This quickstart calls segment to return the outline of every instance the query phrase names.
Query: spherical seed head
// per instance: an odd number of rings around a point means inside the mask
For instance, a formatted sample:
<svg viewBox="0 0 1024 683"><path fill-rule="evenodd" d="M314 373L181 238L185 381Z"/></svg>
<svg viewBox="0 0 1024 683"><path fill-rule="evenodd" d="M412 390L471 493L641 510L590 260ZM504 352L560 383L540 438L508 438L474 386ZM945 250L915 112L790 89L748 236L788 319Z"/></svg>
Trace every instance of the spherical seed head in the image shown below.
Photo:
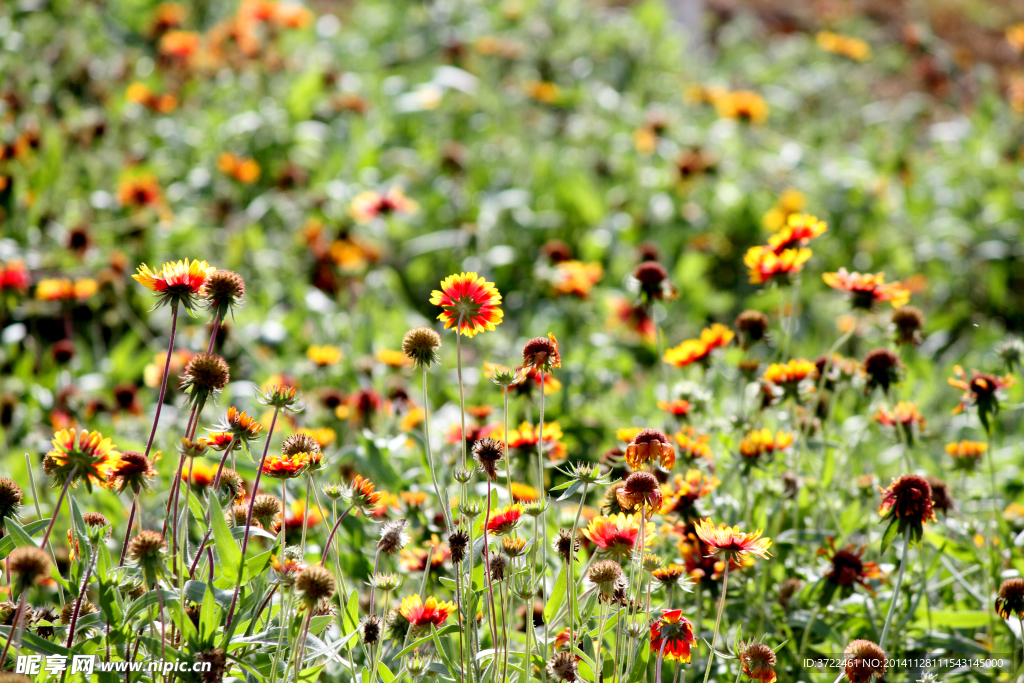
<svg viewBox="0 0 1024 683"><path fill-rule="evenodd" d="M924 328L925 318L921 310L913 306L907 305L894 310L891 317L891 321L894 325L896 342L902 344L919 345L922 340L921 330Z"/></svg>
<svg viewBox="0 0 1024 683"><path fill-rule="evenodd" d="M206 280L200 294L205 298L208 309L218 311L222 317L231 308L241 306L245 290L244 280L241 276L234 272L226 270L216 270Z"/></svg>
<svg viewBox="0 0 1024 683"><path fill-rule="evenodd" d="M129 545L129 556L140 563L148 564L159 559L166 547L166 542L161 534L155 531L149 530L142 530L133 538Z"/></svg>
<svg viewBox="0 0 1024 683"><path fill-rule="evenodd" d="M223 680L226 669L227 661L227 655L225 650L221 648L213 648L213 649L196 653L195 658L197 662L206 663L210 663L210 669L202 674L204 683L219 683Z"/></svg>
<svg viewBox="0 0 1024 683"><path fill-rule="evenodd" d="M618 481L610 485L604 491L604 495L601 499L601 512L607 515L616 515L622 512L626 512L619 503L619 493L626 484L626 481Z"/></svg>
<svg viewBox="0 0 1024 683"><path fill-rule="evenodd" d="M868 683L873 676L880 678L886 673L886 655L884 650L872 641L861 639L850 641L844 651L844 658L847 662L845 672L850 683Z"/></svg>
<svg viewBox="0 0 1024 683"><path fill-rule="evenodd" d="M402 352L418 366L428 367L438 359L437 351L441 345L441 337L437 332L428 327L417 327L408 331L403 338L402 345Z"/></svg>
<svg viewBox="0 0 1024 683"><path fill-rule="evenodd" d="M610 586L623 577L623 573L621 565L617 562L613 560L600 560L591 565L588 575L589 580L595 584L604 587Z"/></svg>
<svg viewBox="0 0 1024 683"><path fill-rule="evenodd" d="M75 348L73 343L69 340L60 340L53 345L51 352L53 358L55 362L62 365L68 363L75 355Z"/></svg>
<svg viewBox="0 0 1024 683"><path fill-rule="evenodd" d="M867 390L869 391L877 386L887 393L891 385L899 382L902 365L897 355L889 349L883 348L878 348L868 352L863 361L864 370L867 377Z"/></svg>
<svg viewBox="0 0 1024 683"><path fill-rule="evenodd" d="M222 391L230 380L230 370L228 364L223 358L216 354L199 353L192 357L186 365L182 377L181 388L197 392L217 392Z"/></svg>
<svg viewBox="0 0 1024 683"><path fill-rule="evenodd" d="M408 521L404 518L396 520L388 521L383 524L381 531L381 535L378 545L378 549L382 552L388 554L393 555L403 548L410 540L410 535L405 531Z"/></svg>
<svg viewBox="0 0 1024 683"><path fill-rule="evenodd" d="M918 475L906 474L894 480L882 494L882 501L879 512L884 519L897 518L902 532L908 526L916 539L920 537L922 524L936 521L933 508L931 487L926 479Z"/></svg>
<svg viewBox="0 0 1024 683"><path fill-rule="evenodd" d="M244 482L241 476L234 470L226 467L221 474L219 485L219 492L226 500L226 502L239 502L245 497L245 491Z"/></svg>
<svg viewBox="0 0 1024 683"><path fill-rule="evenodd" d="M776 656L771 647L762 643L754 643L742 649L739 655L742 665L742 671L752 680L757 680L763 683L774 683L776 676L774 669L776 662Z"/></svg>
<svg viewBox="0 0 1024 683"><path fill-rule="evenodd" d="M321 446L313 437L305 433L296 433L285 438L282 443L282 453L287 456L291 456L303 452L311 454L317 454L321 452Z"/></svg>
<svg viewBox="0 0 1024 683"><path fill-rule="evenodd" d="M479 463L481 469L489 479L493 480L497 478L498 464L504 459L504 448L502 442L492 438L486 438L476 441L473 445L472 451L474 459Z"/></svg>
<svg viewBox="0 0 1024 683"><path fill-rule="evenodd" d="M574 653L565 651L555 653L547 665L547 670L550 676L561 683L574 683L579 679L577 658Z"/></svg>
<svg viewBox="0 0 1024 683"><path fill-rule="evenodd" d="M1024 614L1024 579L1020 578L1011 578L1004 581L1000 586L996 603L996 611L1003 619L1008 619L1011 614L1020 617Z"/></svg>
<svg viewBox="0 0 1024 683"><path fill-rule="evenodd" d="M62 624L66 626L70 624L73 614L76 602L72 600L65 604L61 611L60 620ZM86 615L98 612L98 608L88 600L82 600L79 608L79 612L78 616L79 620Z"/></svg>
<svg viewBox="0 0 1024 683"><path fill-rule="evenodd" d="M280 515L283 508L281 500L270 494L258 494L253 503L253 518L259 520L264 527L271 527L276 517Z"/></svg>
<svg viewBox="0 0 1024 683"><path fill-rule="evenodd" d="M649 296L653 296L657 298L661 291L663 282L668 278L668 274L665 268L655 261L650 260L641 262L634 270L633 275L640 283L642 291Z"/></svg>
<svg viewBox="0 0 1024 683"><path fill-rule="evenodd" d="M736 319L735 326L741 335L743 348L749 348L764 339L769 326L769 321L767 316L763 312L752 310L743 311Z"/></svg>
<svg viewBox="0 0 1024 683"><path fill-rule="evenodd" d="M466 531L459 529L449 535L447 542L453 563L458 564L464 560L469 541L469 536Z"/></svg>
<svg viewBox="0 0 1024 683"><path fill-rule="evenodd" d="M579 548L579 538L570 531L565 529L560 529L553 543L553 547L557 555L567 562L574 557Z"/></svg>
<svg viewBox="0 0 1024 683"><path fill-rule="evenodd" d="M16 518L22 506L23 496L22 490L18 484L11 479L7 478L0 478L0 522L8 518Z"/></svg>
<svg viewBox="0 0 1024 683"><path fill-rule="evenodd" d="M299 575L296 581L296 587L308 606L315 606L320 600L332 597L335 593L336 583L333 575L325 568L319 565L312 565L305 568Z"/></svg>
<svg viewBox="0 0 1024 683"><path fill-rule="evenodd" d="M650 428L646 428L639 431L631 443L637 445L648 443L657 442L664 444L671 444L669 437L663 432L657 429Z"/></svg>
<svg viewBox="0 0 1024 683"><path fill-rule="evenodd" d="M9 554L9 569L11 573L18 577L18 583L22 589L49 574L51 562L47 553L40 548L29 546L17 548Z"/></svg>
<svg viewBox="0 0 1024 683"><path fill-rule="evenodd" d="M572 259L572 252L571 248L566 242L557 239L553 239L546 242L542 247L541 252L553 263L558 263Z"/></svg>
<svg viewBox="0 0 1024 683"><path fill-rule="evenodd" d="M380 618L376 613L365 616L361 624L361 628L363 635L363 643L369 645L376 643L380 638L382 627L382 623Z"/></svg>
<svg viewBox="0 0 1024 683"><path fill-rule="evenodd" d="M631 473L626 479L623 486L616 491L616 497L621 508L628 511L640 508L647 508L653 511L660 511L663 501L663 497L657 477L652 473L642 470Z"/></svg>
<svg viewBox="0 0 1024 683"><path fill-rule="evenodd" d="M231 509L225 512L225 519L228 524L234 526L243 526L245 525L248 513L248 506L243 503L232 505Z"/></svg>

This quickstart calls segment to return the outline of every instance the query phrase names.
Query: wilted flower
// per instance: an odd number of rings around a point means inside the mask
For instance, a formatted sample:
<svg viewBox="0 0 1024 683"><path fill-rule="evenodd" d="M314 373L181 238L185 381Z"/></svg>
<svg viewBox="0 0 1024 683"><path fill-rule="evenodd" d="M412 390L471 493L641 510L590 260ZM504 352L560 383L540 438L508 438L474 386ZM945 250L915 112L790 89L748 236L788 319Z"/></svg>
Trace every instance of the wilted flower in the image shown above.
<svg viewBox="0 0 1024 683"><path fill-rule="evenodd" d="M548 372L561 366L561 360L558 347L558 343L553 334L549 333L547 338L539 337L530 340L524 345L522 354L524 362L523 370L532 369Z"/></svg>
<svg viewBox="0 0 1024 683"><path fill-rule="evenodd" d="M485 438L477 441L473 444L472 451L474 459L479 463L481 471L483 471L489 479L493 480L497 478L499 464L504 460L504 445L499 441L492 438Z"/></svg>
<svg viewBox="0 0 1024 683"><path fill-rule="evenodd" d="M891 385L898 383L901 379L903 366L897 355L889 349L883 348L877 348L867 353L863 361L864 370L867 380L865 392L869 393L874 387L879 387L887 394Z"/></svg>
<svg viewBox="0 0 1024 683"><path fill-rule="evenodd" d="M410 537L406 530L407 522L405 518L385 522L381 529L380 539L377 544L378 550L386 554L393 555L403 548L410 541Z"/></svg>
<svg viewBox="0 0 1024 683"><path fill-rule="evenodd" d="M20 593L35 583L46 579L50 572L51 563L48 555L43 549L31 546L15 548L10 554L7 563L8 570L16 579L16 585Z"/></svg>
<svg viewBox="0 0 1024 683"><path fill-rule="evenodd" d="M656 429L643 429L638 432L627 447L625 457L628 464L635 470L641 469L648 460L656 460L665 470L671 470L675 462L675 452L668 437L662 432Z"/></svg>
<svg viewBox="0 0 1024 683"><path fill-rule="evenodd" d="M922 342L922 332L925 321L924 314L915 306L905 305L892 312L891 321L895 329L895 340L897 344L908 344L912 346L919 346Z"/></svg>
<svg viewBox="0 0 1024 683"><path fill-rule="evenodd" d="M748 349L755 344L764 340L769 326L769 321L767 316L763 312L752 310L746 310L739 314L734 324L740 334L742 347Z"/></svg>
<svg viewBox="0 0 1024 683"><path fill-rule="evenodd" d="M762 683L775 683L776 675L774 668L776 661L776 654L768 645L761 643L743 644L738 652L742 667L742 671L751 681L756 680Z"/></svg>
<svg viewBox="0 0 1024 683"><path fill-rule="evenodd" d="M457 326L457 333L470 337L480 332L494 330L496 326L502 322L501 295L493 284L473 272L451 275L441 282L441 290L433 290L430 304L441 306L443 310L438 319L444 321L446 330Z"/></svg>
<svg viewBox="0 0 1024 683"><path fill-rule="evenodd" d="M236 273L226 270L216 270L209 274L200 290L200 294L205 301L206 307L222 319L227 315L228 311L241 306L245 290L244 280Z"/></svg>
<svg viewBox="0 0 1024 683"><path fill-rule="evenodd" d="M908 533L911 541L915 542L922 537L924 523L936 521L932 500L931 487L925 478L914 474L906 474L893 480L889 487L882 491L882 500L879 511L883 521L890 520L890 524L898 524L898 533Z"/></svg>
<svg viewBox="0 0 1024 683"><path fill-rule="evenodd" d="M547 664L546 668L548 673L553 679L562 683L575 683L579 678L578 664L577 657L574 652L562 651L554 654Z"/></svg>

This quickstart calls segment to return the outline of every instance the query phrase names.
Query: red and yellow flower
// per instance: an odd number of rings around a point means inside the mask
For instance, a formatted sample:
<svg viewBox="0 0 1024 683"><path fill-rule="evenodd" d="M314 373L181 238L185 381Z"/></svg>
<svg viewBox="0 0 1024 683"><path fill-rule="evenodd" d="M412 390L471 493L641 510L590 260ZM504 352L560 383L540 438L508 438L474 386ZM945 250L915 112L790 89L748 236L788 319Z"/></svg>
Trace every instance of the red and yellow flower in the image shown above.
<svg viewBox="0 0 1024 683"><path fill-rule="evenodd" d="M408 621L411 626L416 627L434 626L439 627L444 624L450 614L456 610L455 603L448 601L438 601L435 597L431 596L424 602L418 594L407 596L401 603L400 612Z"/></svg>
<svg viewBox="0 0 1024 683"><path fill-rule="evenodd" d="M999 392L1013 385L1015 380L1012 376L1008 374L1002 377L973 370L969 381L962 367L958 365L954 367L955 377L948 379L949 384L964 391L959 405L954 409L953 414L959 414L967 407L973 405L977 406L981 420L987 427L987 415L998 410Z"/></svg>
<svg viewBox="0 0 1024 683"><path fill-rule="evenodd" d="M772 363L765 371L763 377L764 381L781 387L788 392L795 392L801 382L808 379L815 380L818 376L818 369L815 363L806 359L796 358L784 363Z"/></svg>
<svg viewBox="0 0 1024 683"><path fill-rule="evenodd" d="M205 261L186 259L182 261L164 263L159 270L153 271L145 264L141 264L132 278L148 289L158 294L163 302L175 302L180 301L189 308L194 297L199 294L208 277L216 270Z"/></svg>
<svg viewBox="0 0 1024 683"><path fill-rule="evenodd" d="M811 250L807 248L798 248L786 249L777 254L770 246L754 246L747 251L744 257L744 264L748 267L750 282L754 284L762 284L775 281L781 284L788 283L791 276L801 272L804 264L808 261L812 254Z"/></svg>
<svg viewBox="0 0 1024 683"><path fill-rule="evenodd" d="M768 428L750 430L739 444L739 452L746 460L757 460L764 456L787 449L793 444L794 439L791 433L779 430L774 436Z"/></svg>
<svg viewBox="0 0 1024 683"><path fill-rule="evenodd" d="M896 309L909 303L911 291L899 283L885 283L884 273L870 274L864 274L856 272L848 272L845 268L841 268L836 272L822 274L823 281L832 288L849 292L851 296L851 303L854 308L870 310L879 302L889 301Z"/></svg>
<svg viewBox="0 0 1024 683"><path fill-rule="evenodd" d="M676 417L685 417L689 412L691 408L691 404L687 401L683 399L677 399L670 401L657 401L657 407L667 413Z"/></svg>
<svg viewBox="0 0 1024 683"><path fill-rule="evenodd" d="M689 662L691 657L691 649L696 643L692 625L689 620L682 616L682 610L678 609L668 610L663 609L660 617L652 622L650 629L650 649L652 653L659 654L666 660L684 663Z"/></svg>
<svg viewBox="0 0 1024 683"><path fill-rule="evenodd" d="M618 556L623 556L633 551L637 543L640 532L640 514L628 515L619 513L614 515L594 517L583 531L583 536L596 545L600 552ZM644 533L644 549L648 548L655 537L655 527L653 522L647 521Z"/></svg>
<svg viewBox="0 0 1024 683"><path fill-rule="evenodd" d="M486 530L490 533L496 535L503 535L512 531L519 525L523 512L523 506L517 503L514 503L494 512L486 521Z"/></svg>
<svg viewBox="0 0 1024 683"><path fill-rule="evenodd" d="M574 295L581 298L586 298L595 284L599 282L603 276L603 268L600 263L586 263L576 260L561 261L555 265L556 276L553 288L555 296L568 295Z"/></svg>
<svg viewBox="0 0 1024 683"><path fill-rule="evenodd" d="M770 237L768 241L773 252L778 255L789 249L806 247L810 241L827 231L827 226L825 222L812 215L801 213L793 213L788 216L785 225L775 234Z"/></svg>
<svg viewBox="0 0 1024 683"><path fill-rule="evenodd" d="M56 431L51 442L53 447L46 455L43 464L45 473L54 477L57 484L63 484L68 477L73 477L72 483L83 478L91 491L91 484L104 485L120 462L120 455L110 438L104 438L99 431L90 432L83 430L79 432L74 428Z"/></svg>
<svg viewBox="0 0 1024 683"><path fill-rule="evenodd" d="M924 428L926 423L924 416L918 411L917 403L902 401L897 403L895 409L891 411L887 410L884 406L880 407L873 419L887 426L893 426L898 423L903 427L908 429L916 422L921 430Z"/></svg>
<svg viewBox="0 0 1024 683"><path fill-rule="evenodd" d="M716 527L710 518L705 518L696 524L695 529L697 536L710 547L712 554L743 557L747 555L755 555L763 559L767 559L772 556L768 551L772 540L762 537L762 530L758 530L752 533L741 532L737 526L730 527L724 523Z"/></svg>
<svg viewBox="0 0 1024 683"><path fill-rule="evenodd" d="M502 299L494 284L473 272L451 275L442 281L440 290L434 290L430 300L431 304L440 306L443 310L438 319L444 321L446 330L457 326L457 333L470 337L480 332L494 330L496 326L502 322L503 313L500 307Z"/></svg>
<svg viewBox="0 0 1024 683"><path fill-rule="evenodd" d="M725 326L719 323L715 323L710 327L704 329L698 338L685 340L676 347L666 350L664 357L664 361L676 367L681 368L696 362L706 365L711 353L715 349L728 345L734 337L734 333Z"/></svg>
<svg viewBox="0 0 1024 683"><path fill-rule="evenodd" d="M699 458L710 461L714 458L709 444L710 436L706 434L699 434L693 426L682 428L673 435L679 446L680 453L691 460Z"/></svg>
<svg viewBox="0 0 1024 683"><path fill-rule="evenodd" d="M264 476L280 479L289 479L297 477L304 473L310 465L312 457L309 452L299 452L291 455L276 455L270 456L265 460L262 471Z"/></svg>
<svg viewBox="0 0 1024 683"><path fill-rule="evenodd" d="M376 218L396 214L412 214L418 210L418 204L406 196L401 187L393 186L385 194L370 190L362 192L353 199L349 208L349 213L358 223L367 223Z"/></svg>
<svg viewBox="0 0 1024 683"><path fill-rule="evenodd" d="M698 499L706 496L716 489L720 482L718 477L705 475L698 469L689 469L685 475L677 474L668 482L661 487L663 495L663 504L660 511L662 515L671 514L684 514L692 510L694 504Z"/></svg>
<svg viewBox="0 0 1024 683"><path fill-rule="evenodd" d="M959 469L973 470L981 460L988 447L987 443L964 440L956 442L947 443L945 447L946 452L953 458L954 466Z"/></svg>

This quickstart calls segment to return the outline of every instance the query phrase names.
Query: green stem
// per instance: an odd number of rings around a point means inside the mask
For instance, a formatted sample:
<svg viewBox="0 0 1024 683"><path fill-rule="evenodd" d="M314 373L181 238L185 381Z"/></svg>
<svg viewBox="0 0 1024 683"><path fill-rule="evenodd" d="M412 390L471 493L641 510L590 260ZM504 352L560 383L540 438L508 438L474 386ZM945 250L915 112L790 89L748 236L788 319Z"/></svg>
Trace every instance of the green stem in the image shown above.
<svg viewBox="0 0 1024 683"><path fill-rule="evenodd" d="M901 561L888 612L880 638L879 646L884 650L888 633L893 619L905 570L907 563L907 559L910 542L910 534L908 530L904 535L904 545L902 553Z"/></svg>
<svg viewBox="0 0 1024 683"><path fill-rule="evenodd" d="M716 620L715 628L711 645L708 662L704 678L704 683L708 681L714 657L717 640L717 636L720 628L721 620L726 600L729 570L730 564L730 560L727 556L725 563L725 568L723 574L723 579L722 594Z"/></svg>

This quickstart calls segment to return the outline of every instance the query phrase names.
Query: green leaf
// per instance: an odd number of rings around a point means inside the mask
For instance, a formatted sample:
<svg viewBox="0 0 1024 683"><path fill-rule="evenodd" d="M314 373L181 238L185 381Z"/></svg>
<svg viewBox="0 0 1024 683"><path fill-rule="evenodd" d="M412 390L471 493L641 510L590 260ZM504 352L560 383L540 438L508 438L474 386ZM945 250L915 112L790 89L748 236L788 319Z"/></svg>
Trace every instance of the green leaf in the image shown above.
<svg viewBox="0 0 1024 683"><path fill-rule="evenodd" d="M50 522L50 518L45 518L28 523L23 527L12 519L5 520L5 528L11 532L15 526L22 534L22 540L26 535L29 539L46 528ZM0 540L0 559L5 559L17 546L14 536L9 533Z"/></svg>
<svg viewBox="0 0 1024 683"><path fill-rule="evenodd" d="M286 106L294 121L300 121L308 119L323 88L323 78L319 68L314 67L309 69L303 74L294 79L286 100Z"/></svg>
<svg viewBox="0 0 1024 683"><path fill-rule="evenodd" d="M988 613L983 611L971 611L944 610L931 612L931 627L947 627L959 629L976 628L984 626L988 623L989 617ZM928 621L926 614L922 614L916 621L922 625L926 625Z"/></svg>
<svg viewBox="0 0 1024 683"><path fill-rule="evenodd" d="M26 630L22 630L22 646L42 655L59 655L70 656L72 651L62 646L44 639ZM11 626L0 626L0 635L3 635L5 642L10 634Z"/></svg>
<svg viewBox="0 0 1024 683"><path fill-rule="evenodd" d="M207 584L204 593L202 601L200 602L199 629L199 635L201 640L206 641L213 638L216 632L220 622L219 614L220 609L217 604L212 585Z"/></svg>
<svg viewBox="0 0 1024 683"><path fill-rule="evenodd" d="M890 522L883 536L881 543L881 552L884 553L898 533L898 526L897 519L894 517Z"/></svg>
<svg viewBox="0 0 1024 683"><path fill-rule="evenodd" d="M221 575L229 579L233 582L237 580L242 559L241 551L234 539L224 517L224 513L216 496L211 496L209 501L211 522Z"/></svg>
<svg viewBox="0 0 1024 683"><path fill-rule="evenodd" d="M408 654L433 639L433 634L429 634L414 641L397 654L393 656L394 659L398 659ZM439 636L447 635L458 630L458 625L450 624L437 631Z"/></svg>
<svg viewBox="0 0 1024 683"><path fill-rule="evenodd" d="M566 565L563 564L551 595L544 608L543 613L544 623L551 624L555 616L566 597Z"/></svg>
<svg viewBox="0 0 1024 683"><path fill-rule="evenodd" d="M383 683L393 683L397 680L394 674L385 666L383 662L377 662L377 671Z"/></svg>
<svg viewBox="0 0 1024 683"><path fill-rule="evenodd" d="M7 519L5 525L7 530L12 544L18 547L39 547L23 527L13 520Z"/></svg>
<svg viewBox="0 0 1024 683"><path fill-rule="evenodd" d="M442 661L450 674L457 680L461 679L462 674L461 670L456 667L450 658L447 651L443 646L438 636L438 632L435 626L431 624L431 635L437 652Z"/></svg>

